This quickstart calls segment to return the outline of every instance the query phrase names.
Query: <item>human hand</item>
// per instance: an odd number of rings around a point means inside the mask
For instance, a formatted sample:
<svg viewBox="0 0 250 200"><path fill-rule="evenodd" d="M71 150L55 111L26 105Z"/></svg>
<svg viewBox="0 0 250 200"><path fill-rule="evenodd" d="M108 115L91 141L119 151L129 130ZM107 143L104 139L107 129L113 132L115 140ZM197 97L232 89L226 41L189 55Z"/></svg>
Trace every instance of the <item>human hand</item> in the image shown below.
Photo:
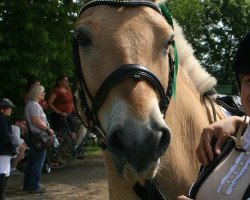
<svg viewBox="0 0 250 200"><path fill-rule="evenodd" d="M49 128L48 127L48 131L46 131L50 134L48 135L54 135L54 130L53 130Z"/></svg>
<svg viewBox="0 0 250 200"><path fill-rule="evenodd" d="M199 144L196 150L196 154L199 161L203 166L207 166L213 159L214 161L214 154L218 156L221 152L221 148L226 140L230 138L230 136L234 134L236 131L239 125L243 122L243 118L235 116L231 117L228 117L212 124L207 127L203 129L200 140ZM213 148L211 144L213 137L214 139L215 137L216 141L214 148Z"/></svg>
<svg viewBox="0 0 250 200"><path fill-rule="evenodd" d="M183 195L179 196L178 196L176 200L193 200Z"/></svg>
<svg viewBox="0 0 250 200"><path fill-rule="evenodd" d="M68 114L65 112L61 112L60 115L65 118L66 118Z"/></svg>
<svg viewBox="0 0 250 200"><path fill-rule="evenodd" d="M26 150L27 149L27 145L24 143L23 143L19 145L17 149L19 153L23 154Z"/></svg>

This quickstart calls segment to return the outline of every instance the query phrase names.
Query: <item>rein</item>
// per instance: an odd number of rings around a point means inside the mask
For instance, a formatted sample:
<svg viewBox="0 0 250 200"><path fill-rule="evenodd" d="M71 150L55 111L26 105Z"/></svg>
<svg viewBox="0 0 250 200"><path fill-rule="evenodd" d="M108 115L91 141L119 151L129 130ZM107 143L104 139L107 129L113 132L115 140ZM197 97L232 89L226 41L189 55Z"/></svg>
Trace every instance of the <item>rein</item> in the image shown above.
<svg viewBox="0 0 250 200"><path fill-rule="evenodd" d="M216 111L214 103L215 103L211 97L210 97L211 95L216 93L217 92L213 89L211 89L203 93L203 97L207 99L211 106L212 110L212 114L213 118L211 118L211 120L210 124L215 123L217 120Z"/></svg>

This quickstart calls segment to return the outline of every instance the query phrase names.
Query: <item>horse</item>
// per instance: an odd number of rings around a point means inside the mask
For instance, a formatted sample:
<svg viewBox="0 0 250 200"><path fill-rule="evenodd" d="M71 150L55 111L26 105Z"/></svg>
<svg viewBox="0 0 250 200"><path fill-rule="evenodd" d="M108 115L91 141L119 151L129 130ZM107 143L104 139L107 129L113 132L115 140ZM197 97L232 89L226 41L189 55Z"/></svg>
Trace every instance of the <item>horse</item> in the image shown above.
<svg viewBox="0 0 250 200"><path fill-rule="evenodd" d="M223 118L223 114L217 105L211 106L207 98L202 95L216 86L216 79L206 71L195 57L193 50L186 40L178 23L172 19L168 12L159 8L158 3L154 0L93 0L85 2L76 21L73 42L74 60L76 67L76 84L77 90L75 103L83 122L91 131L97 135L102 144L102 148L105 161L109 191L109 198L113 200L130 200L143 199L135 190L135 186L138 185L144 188L148 180L156 180L161 192L171 199L175 199L177 195L186 193L197 175L199 167L195 154L195 148L198 144L202 129L213 121L212 112L216 113L217 118ZM178 53L178 62L177 58L175 48Z"/></svg>

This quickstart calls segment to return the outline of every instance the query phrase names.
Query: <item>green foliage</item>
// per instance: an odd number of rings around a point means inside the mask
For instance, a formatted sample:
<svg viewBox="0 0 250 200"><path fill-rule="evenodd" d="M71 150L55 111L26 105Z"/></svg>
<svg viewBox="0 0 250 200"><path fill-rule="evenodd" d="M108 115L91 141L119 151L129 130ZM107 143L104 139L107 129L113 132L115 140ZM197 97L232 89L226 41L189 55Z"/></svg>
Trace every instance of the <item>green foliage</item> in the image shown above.
<svg viewBox="0 0 250 200"><path fill-rule="evenodd" d="M168 2L167 5L170 9L173 15L182 27L187 40L191 43L195 51L196 56L201 62L208 72L214 75L217 79L219 84L232 84L235 82L234 78L234 74L232 71L233 60L237 49L238 44L242 38L250 29L250 0L173 0Z"/></svg>
<svg viewBox="0 0 250 200"><path fill-rule="evenodd" d="M48 92L54 84L56 78L59 73L65 73L72 77L73 73L72 52L71 44L73 35L73 28L79 8L77 4L72 2L65 4L59 0L38 0L34 1L28 0L6 0L0 3L0 78L1 82L0 87L0 97L10 97L20 108L23 102L22 95L28 82L32 79L40 80Z"/></svg>
<svg viewBox="0 0 250 200"><path fill-rule="evenodd" d="M89 156L100 155L101 153L101 151L100 146L99 148L97 144L88 144L88 145L84 147L85 153L88 157Z"/></svg>
<svg viewBox="0 0 250 200"><path fill-rule="evenodd" d="M30 0L2 0L0 3L0 47L0 97L10 97L21 110L23 101L22 95L29 80L34 79L40 80L47 90L47 95L53 85L57 75L61 72L73 76L72 49L71 45L73 34L73 28L79 9L78 3L76 3L71 0L38 0L34 1ZM236 49L240 40L250 29L250 0L167 0L167 6L173 15L183 28L185 36L195 49L195 53L197 57L210 73L217 77L219 84L231 84L234 80L234 76L231 69Z"/></svg>

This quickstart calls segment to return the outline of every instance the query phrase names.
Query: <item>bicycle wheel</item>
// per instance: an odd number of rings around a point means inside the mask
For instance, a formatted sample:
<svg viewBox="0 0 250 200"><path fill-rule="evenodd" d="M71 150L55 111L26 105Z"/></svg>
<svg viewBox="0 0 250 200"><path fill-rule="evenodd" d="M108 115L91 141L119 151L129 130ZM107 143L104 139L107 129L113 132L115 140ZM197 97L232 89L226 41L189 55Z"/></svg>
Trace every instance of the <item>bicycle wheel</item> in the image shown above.
<svg viewBox="0 0 250 200"><path fill-rule="evenodd" d="M51 167L53 169L61 169L69 165L74 157L74 148L72 143L69 138L59 133L56 133L56 136L59 142L59 147L54 147L54 146L49 149L48 159Z"/></svg>

